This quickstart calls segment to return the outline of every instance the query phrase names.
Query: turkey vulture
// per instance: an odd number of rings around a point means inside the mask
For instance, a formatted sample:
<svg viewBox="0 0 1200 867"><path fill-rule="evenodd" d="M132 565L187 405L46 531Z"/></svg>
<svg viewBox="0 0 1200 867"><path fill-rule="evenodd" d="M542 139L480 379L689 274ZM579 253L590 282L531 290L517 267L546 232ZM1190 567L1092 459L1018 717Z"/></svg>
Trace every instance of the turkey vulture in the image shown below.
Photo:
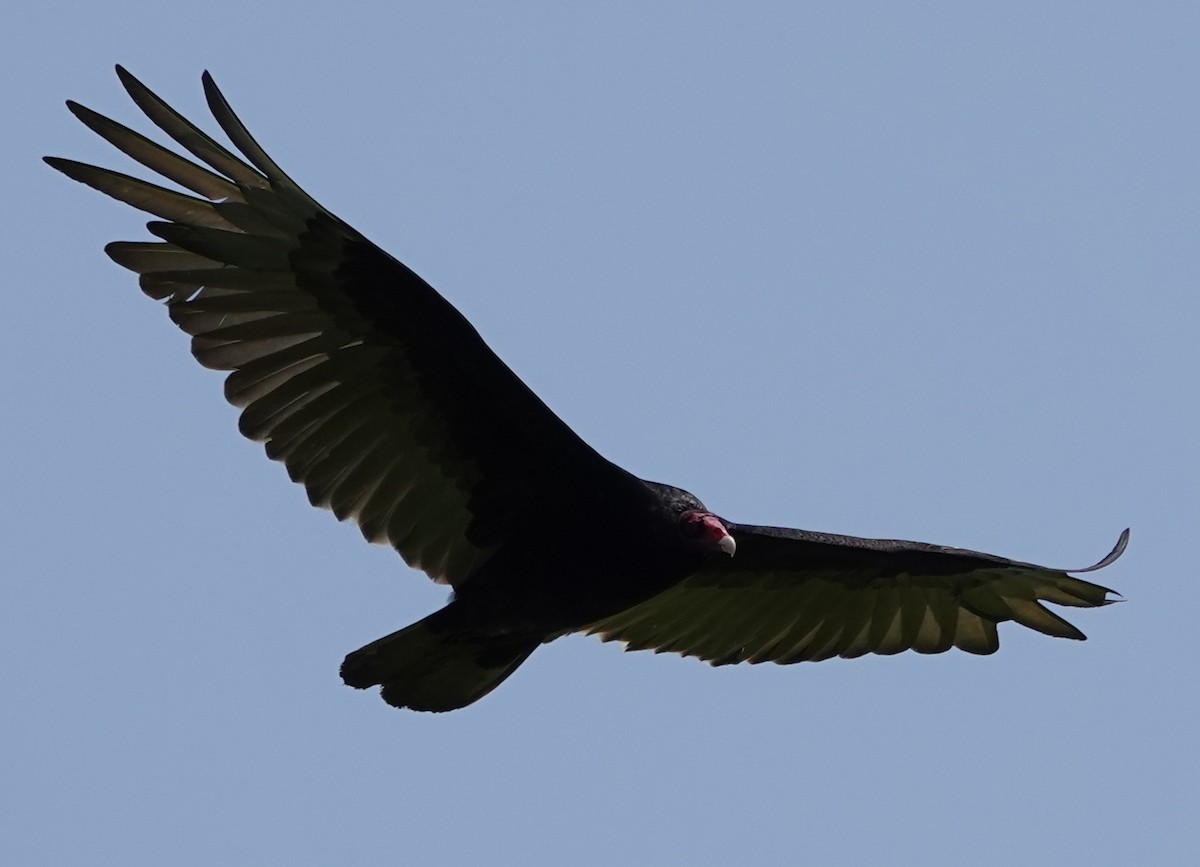
<svg viewBox="0 0 1200 867"><path fill-rule="evenodd" d="M570 632L586 632L639 649L676 652L720 664L773 661L781 664L903 651L993 653L998 645L996 624L1009 619L1051 636L1084 639L1082 633L1040 603L1085 607L1106 605L1112 591L1053 569L953 547L737 524L710 513L692 493L640 479L607 461L574 433L496 356L466 319L415 273L317 204L272 161L240 122L207 72L202 81L209 109L241 156L215 142L118 65L117 75L137 106L197 163L73 101L66 105L84 124L136 161L196 196L60 157L45 160L66 175L159 218L147 227L158 240L110 243L105 250L115 262L139 274L142 291L165 304L170 318L192 337L192 352L205 367L226 371L225 397L241 410L239 429L306 487L311 502L358 524L367 540L392 545L409 565L454 588L451 602L430 616L347 655L340 675L353 688L379 687L389 705L443 712L471 704L495 688L540 645ZM1126 530L1111 553L1084 573L1112 564L1128 544Z"/></svg>

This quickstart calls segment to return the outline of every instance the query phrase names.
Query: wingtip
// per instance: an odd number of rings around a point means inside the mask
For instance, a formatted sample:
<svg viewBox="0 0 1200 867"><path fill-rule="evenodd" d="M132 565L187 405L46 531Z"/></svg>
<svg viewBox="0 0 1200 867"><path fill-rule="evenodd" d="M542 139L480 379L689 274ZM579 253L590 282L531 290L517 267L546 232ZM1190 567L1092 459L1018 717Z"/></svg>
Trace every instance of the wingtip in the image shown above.
<svg viewBox="0 0 1200 867"><path fill-rule="evenodd" d="M160 101L155 94L134 75L118 63L115 68L120 82L126 91L136 104L142 106L144 100L148 99L153 102Z"/></svg>
<svg viewBox="0 0 1200 867"><path fill-rule="evenodd" d="M85 182L81 176L81 172L89 167L74 160L52 156L43 156L42 159L47 165L71 179L78 182Z"/></svg>
<svg viewBox="0 0 1200 867"><path fill-rule="evenodd" d="M208 70L204 70L201 77L204 94L211 111L219 117L222 108L233 115L231 107Z"/></svg>
<svg viewBox="0 0 1200 867"><path fill-rule="evenodd" d="M71 159L52 156L43 156L43 161L52 168L60 172L75 181L88 184L88 173L93 170L91 166Z"/></svg>
<svg viewBox="0 0 1200 867"><path fill-rule="evenodd" d="M1122 532L1112 550L1098 562L1088 567L1079 569L1069 569L1064 571L1075 574L1081 574L1096 571L1104 568L1110 565L1120 558L1127 548L1130 538L1130 528L1126 528Z"/></svg>
<svg viewBox="0 0 1200 867"><path fill-rule="evenodd" d="M93 118L99 117L98 113L73 100L69 99L65 103L66 107L74 116L90 126L89 120Z"/></svg>
<svg viewBox="0 0 1200 867"><path fill-rule="evenodd" d="M104 253L116 264L127 269L137 271L136 263L134 259L130 254L130 250L131 242L114 241L105 245L103 249Z"/></svg>

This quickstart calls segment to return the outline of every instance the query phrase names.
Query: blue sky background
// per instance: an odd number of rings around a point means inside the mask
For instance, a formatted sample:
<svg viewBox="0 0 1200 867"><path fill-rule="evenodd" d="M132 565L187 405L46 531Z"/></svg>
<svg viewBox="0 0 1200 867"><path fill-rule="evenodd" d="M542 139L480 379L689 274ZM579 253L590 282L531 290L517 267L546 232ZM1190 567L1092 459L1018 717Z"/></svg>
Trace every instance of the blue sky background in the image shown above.
<svg viewBox="0 0 1200 867"><path fill-rule="evenodd" d="M822 4L779 3L421 4L214 3L17 4L2 34L5 333L0 349L3 602L0 606L0 862L7 864L949 864L1200 864L1196 535L1200 512L1200 252L1200 7L1190 3ZM1130 601L1071 617L1092 639L1078 644L1002 626L1001 652L718 669L574 637L544 648L492 697L450 716L402 713L338 681L343 654L440 606L445 592L319 510L237 430L218 377L190 359L185 338L100 250L108 240L145 238L142 217L39 164L43 153L130 166L63 109L67 97L146 130L110 69L120 61L181 110L209 127L198 77L208 67L261 143L313 195L430 280L475 323L493 347L582 437L637 474L685 486L729 519L953 544L1058 566L1085 566L1105 553L1125 525L1134 528L1128 555L1099 577Z"/></svg>

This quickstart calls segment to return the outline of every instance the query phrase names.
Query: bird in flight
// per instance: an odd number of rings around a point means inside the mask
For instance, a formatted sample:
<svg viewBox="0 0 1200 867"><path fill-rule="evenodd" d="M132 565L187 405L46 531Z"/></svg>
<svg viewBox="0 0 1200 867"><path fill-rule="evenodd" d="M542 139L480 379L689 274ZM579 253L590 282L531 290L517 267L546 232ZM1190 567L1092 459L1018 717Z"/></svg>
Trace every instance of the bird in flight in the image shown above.
<svg viewBox="0 0 1200 867"><path fill-rule="evenodd" d="M623 642L627 647L694 656L715 664L772 662L783 664L905 651L992 653L998 648L997 623L1010 620L1053 637L1084 639L1083 633L1043 605L1104 606L1114 591L1070 575L1104 568L1119 557L1128 542L1126 529L1110 554L1088 569L1059 570L958 548L734 523L712 513L692 494L670 485L642 480L603 458L564 423L494 354L467 319L419 276L313 200L272 161L239 120L207 72L202 79L208 107L240 156L213 140L118 65L117 74L135 104L194 161L74 102L66 103L74 116L125 154L190 194L71 160L47 157L45 162L70 177L159 218L147 226L155 241L115 242L105 248L114 262L137 273L142 291L164 304L202 366L228 372L224 395L241 410L239 428L306 489L311 502L357 524L368 541L393 546L409 565L454 589L447 606L348 655L340 670L346 685L377 687L388 704L424 711L447 711L470 705L494 689L542 644L574 631Z"/></svg>

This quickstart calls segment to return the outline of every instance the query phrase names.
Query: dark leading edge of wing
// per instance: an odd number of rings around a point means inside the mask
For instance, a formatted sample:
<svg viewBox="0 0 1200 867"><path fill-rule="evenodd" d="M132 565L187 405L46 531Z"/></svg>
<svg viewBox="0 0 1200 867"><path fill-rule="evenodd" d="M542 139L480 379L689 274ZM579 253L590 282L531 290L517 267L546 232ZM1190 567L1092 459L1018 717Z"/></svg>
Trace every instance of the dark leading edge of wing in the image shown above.
<svg viewBox="0 0 1200 867"><path fill-rule="evenodd" d="M245 160L223 148L120 67L117 73L133 100L156 125L204 165L200 165L74 102L67 105L83 123L139 163L203 198L170 190L123 174L64 159L46 158L50 165L75 179L164 220L147 224L159 242L116 242L105 249L116 262L138 273L143 291L166 303L172 320L192 337L192 351L204 366L228 372L225 396L242 410L239 428L306 486L311 501L357 522L368 540L390 544L412 565L453 586L525 524L552 520L566 512L571 498L563 479L596 487L634 484L632 477L599 456L550 411L485 344L472 326L422 279L320 206L283 173L250 136L206 72L203 81L209 108Z"/></svg>
<svg viewBox="0 0 1200 867"><path fill-rule="evenodd" d="M971 551L914 542L866 539L781 528L729 525L738 547L736 558L714 560L707 568L642 604L592 625L588 630L606 640L624 641L630 650L645 649L695 656L716 664L771 661L782 664L912 650L936 654L954 647L976 654L990 654L998 648L997 623L1012 620L1050 636L1084 639L1081 632L1039 603L1044 602L1076 607L1109 605L1112 591L1057 570ZM1096 565L1071 572L1088 572L1108 566L1124 552L1130 533L1125 529L1113 550Z"/></svg>

